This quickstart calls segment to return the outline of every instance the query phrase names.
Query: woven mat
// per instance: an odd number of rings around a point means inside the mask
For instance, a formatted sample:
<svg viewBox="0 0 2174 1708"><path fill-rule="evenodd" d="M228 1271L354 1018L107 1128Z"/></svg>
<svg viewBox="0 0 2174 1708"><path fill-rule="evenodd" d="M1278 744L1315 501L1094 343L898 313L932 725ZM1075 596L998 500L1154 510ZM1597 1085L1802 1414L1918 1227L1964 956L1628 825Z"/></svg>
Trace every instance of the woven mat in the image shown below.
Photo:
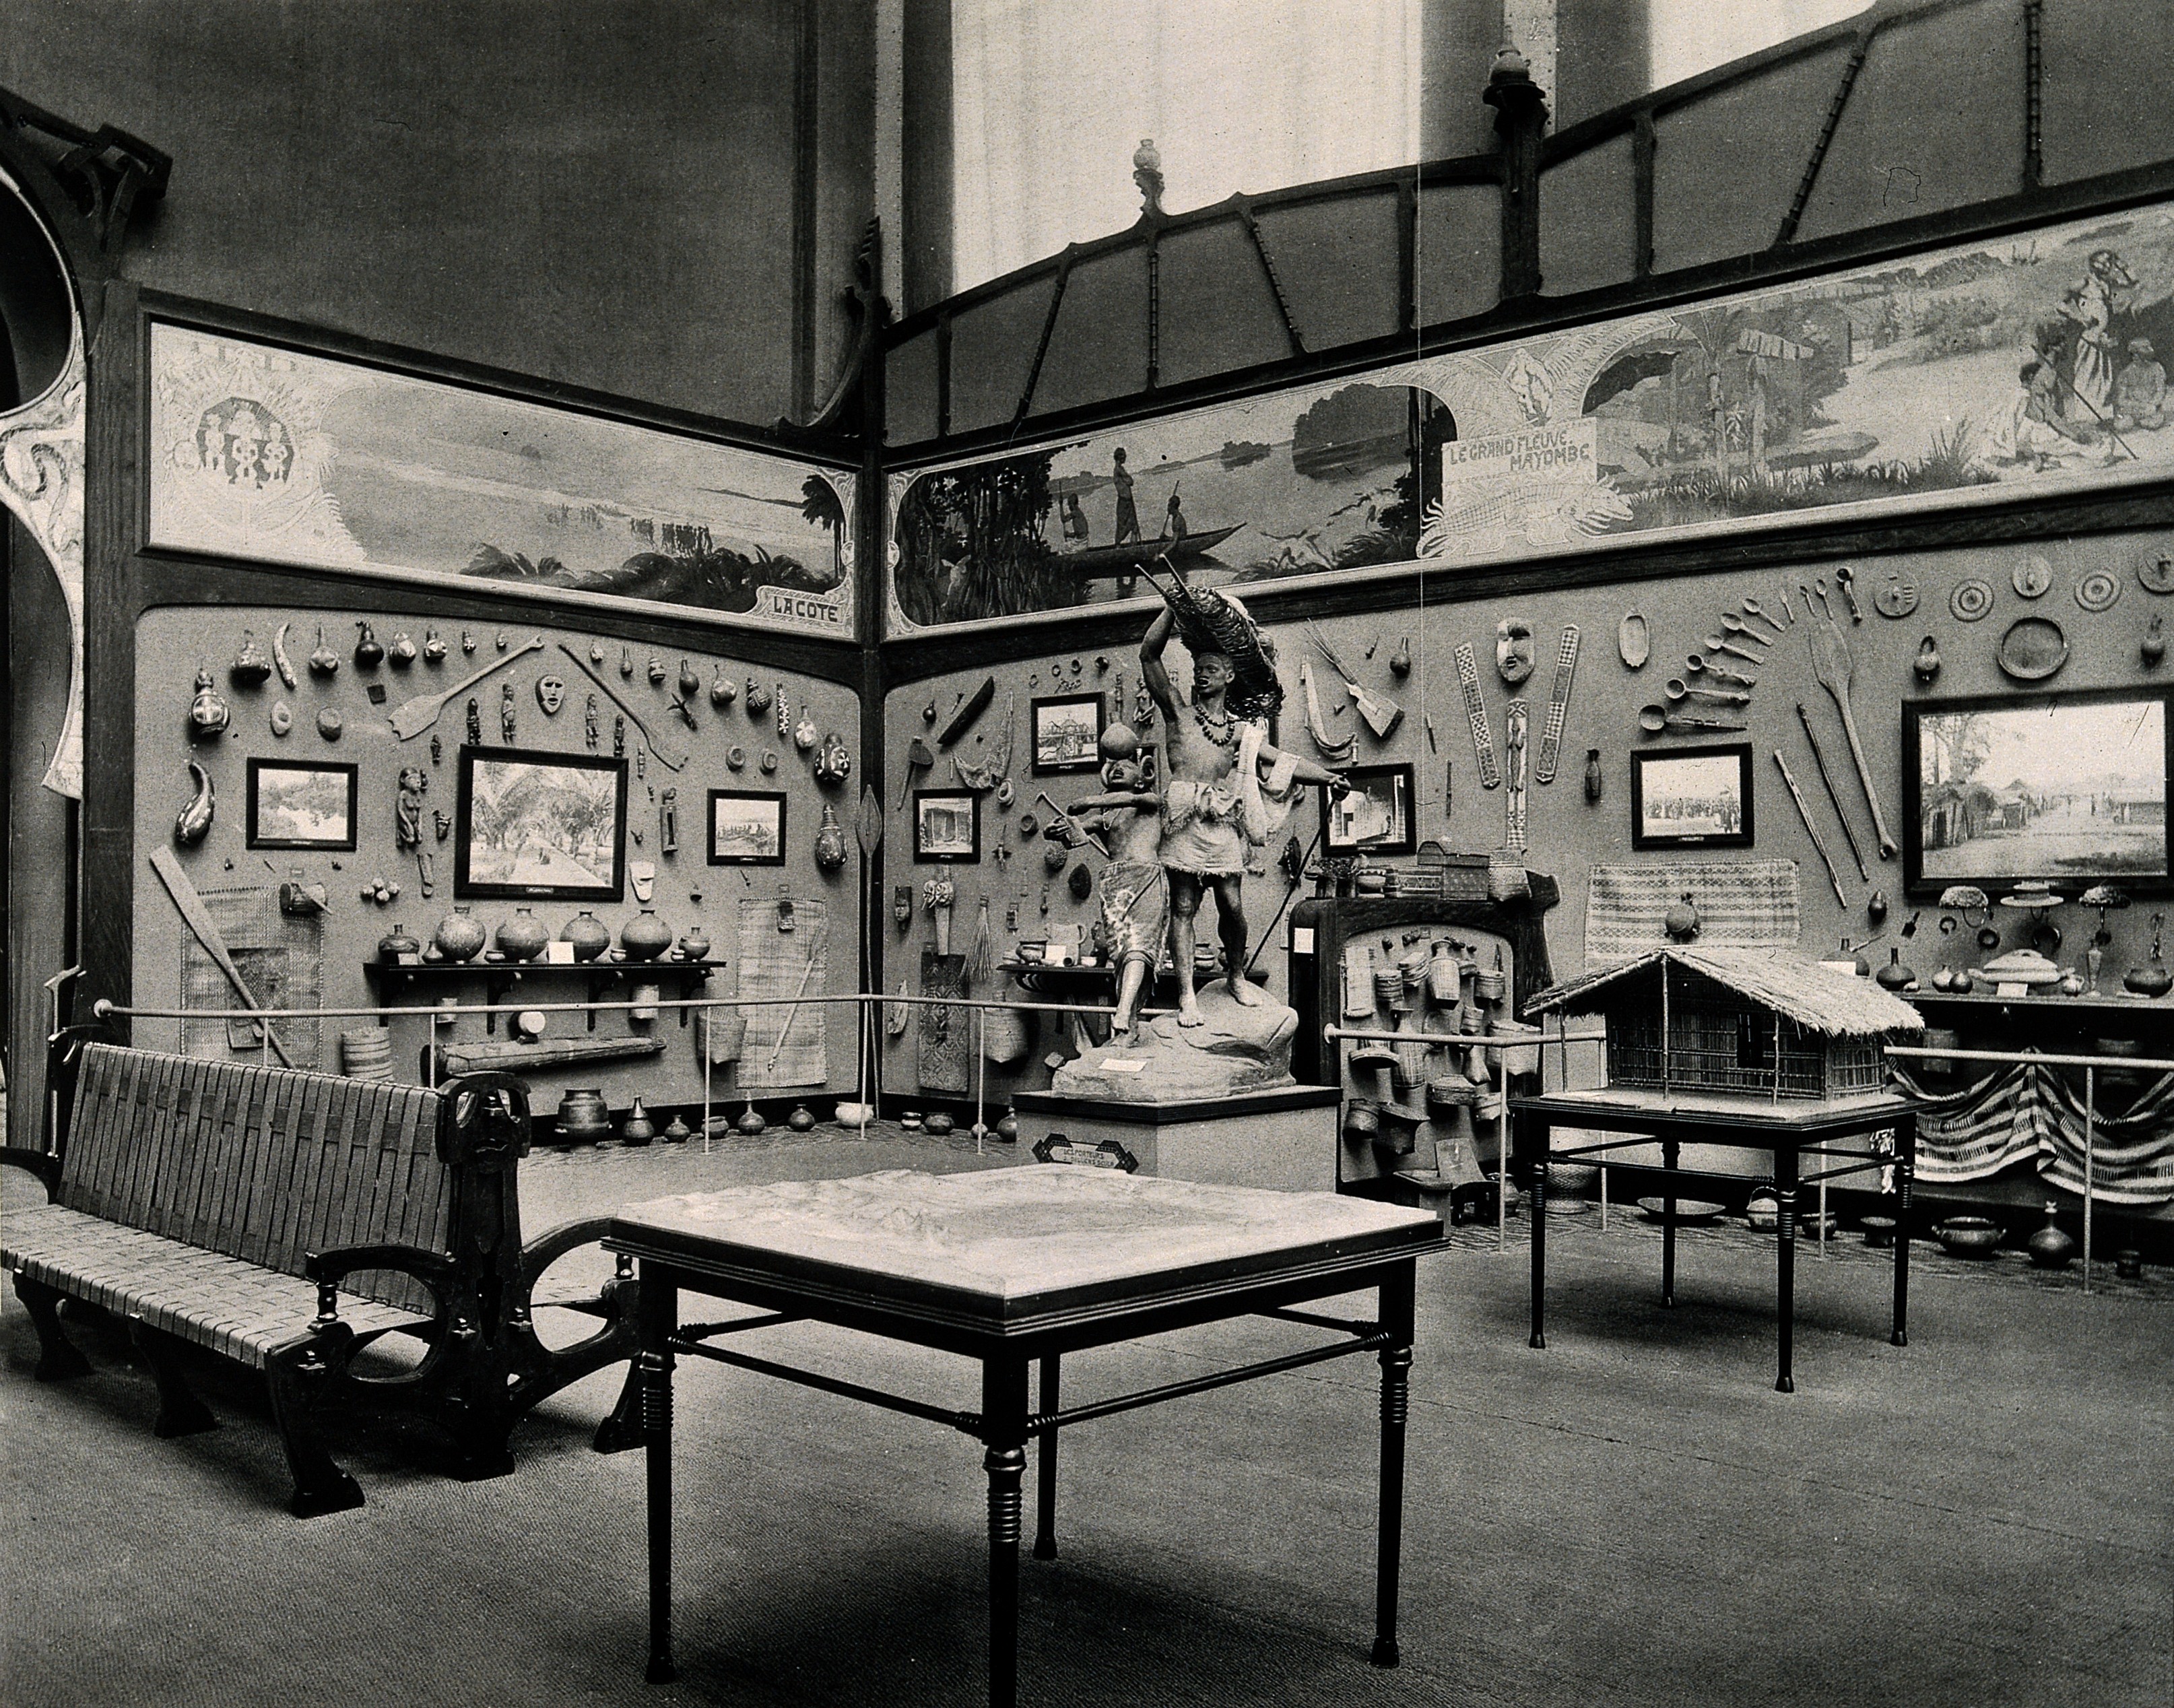
<svg viewBox="0 0 2174 1708"><path fill-rule="evenodd" d="M971 1009L927 1004L915 1009L918 1018L917 1077L921 1089L963 1095L969 1089L969 1070L971 1061ZM932 949L922 950L919 994L933 998L965 995L965 957L956 954L939 955Z"/></svg>
<svg viewBox="0 0 2174 1708"><path fill-rule="evenodd" d="M273 1009L317 1008L322 997L322 919L319 916L290 916L279 911L275 886L249 887L202 891L201 899L238 970L259 1006ZM263 1053L258 1021L207 1019L181 1021L180 1054L217 1060L238 1055L277 1065L277 1057ZM244 1006L222 969L192 932L181 936L181 1008L219 1009ZM283 1019L273 1024L273 1032L295 1068L318 1068L322 1044L321 1022L313 1018Z"/></svg>
<svg viewBox="0 0 2174 1708"><path fill-rule="evenodd" d="M827 991L827 906L820 899L795 902L795 930L787 933L778 929L779 905L749 896L740 900L738 996L749 999L822 997ZM798 1006L748 1006L743 1009L748 1024L738 1072L738 1084L744 1089L820 1086L828 1081L826 1005L803 1000Z"/></svg>
<svg viewBox="0 0 2174 1708"><path fill-rule="evenodd" d="M1801 932L1798 867L1791 861L1724 862L1706 861L1646 866L1595 866L1590 872L1586 919L1585 965L1587 970L1632 957L1668 941L1663 922L1668 909L1689 892L1702 920L1697 942L1700 946L1767 948L1795 945Z"/></svg>

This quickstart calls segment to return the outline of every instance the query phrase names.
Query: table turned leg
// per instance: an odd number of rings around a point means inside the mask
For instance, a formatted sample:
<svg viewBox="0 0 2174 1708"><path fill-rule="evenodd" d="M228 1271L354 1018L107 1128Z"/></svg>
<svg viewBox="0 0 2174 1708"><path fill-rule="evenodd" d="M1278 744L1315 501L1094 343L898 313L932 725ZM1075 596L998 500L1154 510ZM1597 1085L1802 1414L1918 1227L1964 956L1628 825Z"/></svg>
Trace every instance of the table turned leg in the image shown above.
<svg viewBox="0 0 2174 1708"><path fill-rule="evenodd" d="M1775 1181L1777 1202L1777 1292L1778 1373L1776 1391L1787 1394L1795 1392L1793 1374L1793 1294L1798 1159L1794 1149L1783 1145L1776 1151Z"/></svg>
<svg viewBox="0 0 2174 1708"><path fill-rule="evenodd" d="M1896 1127L1895 1177L1899 1196L1894 1256L1893 1318L1890 1343L1897 1348L1907 1346L1906 1322L1907 1319L1911 1214L1916 1150L1915 1114L1904 1116Z"/></svg>
<svg viewBox="0 0 2174 1708"><path fill-rule="evenodd" d="M1400 1565L1406 1432L1414 1314L1415 1262L1406 1261L1378 1289L1381 1331L1391 1339L1377 1354L1382 1370L1380 1472L1378 1492L1376 1629L1370 1660L1379 1667L1396 1667L1400 1659L1396 1632Z"/></svg>
<svg viewBox="0 0 2174 1708"><path fill-rule="evenodd" d="M1055 1527L1058 1431L1050 1426L1039 1437L1037 1473L1037 1526L1031 1554L1038 1560L1054 1560L1057 1556ZM1045 1417L1052 1416L1060 1409L1060 1358L1055 1354L1039 1359L1036 1410Z"/></svg>
<svg viewBox="0 0 2174 1708"><path fill-rule="evenodd" d="M671 1484L672 1389L674 1360L669 1343L676 1330L677 1289L674 1284L653 1276L646 1263L640 1280L637 1308L638 1363L641 1376L641 1417L645 1448L649 1582L649 1650L646 1678L652 1684L670 1683L677 1677L671 1655L672 1489Z"/></svg>
<svg viewBox="0 0 2174 1708"><path fill-rule="evenodd" d="M1665 1309L1674 1307L1676 1251L1676 1200L1674 1179L1679 1159L1680 1146L1677 1140L1663 1140L1662 1149L1665 1174L1663 1185L1662 1303Z"/></svg>
<svg viewBox="0 0 2174 1708"><path fill-rule="evenodd" d="M1530 1327L1528 1346L1535 1349L1545 1349L1544 1299L1545 1264L1546 1194L1552 1131L1544 1122L1531 1121L1520 1122L1521 1148L1531 1159L1532 1172L1530 1252ZM1506 1193L1511 1188L1510 1170L1506 1159L1501 1170L1498 1190Z"/></svg>
<svg viewBox="0 0 2174 1708"><path fill-rule="evenodd" d="M992 1708L1015 1708L1017 1697L1019 1600L1018 1576L1027 1417L1026 1361L1005 1358L984 1359L982 1429L988 1489L990 1640L989 1700Z"/></svg>

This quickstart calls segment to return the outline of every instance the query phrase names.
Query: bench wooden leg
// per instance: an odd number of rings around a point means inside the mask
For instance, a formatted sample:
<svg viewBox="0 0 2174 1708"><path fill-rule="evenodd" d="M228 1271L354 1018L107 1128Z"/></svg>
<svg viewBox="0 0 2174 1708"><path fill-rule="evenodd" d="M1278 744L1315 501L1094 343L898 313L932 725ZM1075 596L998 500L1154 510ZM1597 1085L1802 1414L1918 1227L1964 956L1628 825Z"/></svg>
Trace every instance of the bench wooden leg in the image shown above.
<svg viewBox="0 0 2174 1708"><path fill-rule="evenodd" d="M149 1365L160 1394L160 1409L153 1430L156 1436L167 1439L208 1431L219 1428L219 1421L193 1392L179 1365L178 1348L170 1338L151 1328L139 1318L131 1317L129 1326L132 1340Z"/></svg>
<svg viewBox="0 0 2174 1708"><path fill-rule="evenodd" d="M327 1346L314 1334L308 1339L281 1348L266 1363L266 1375L273 1410L295 1485L289 1504L292 1515L302 1519L362 1506L365 1502L360 1487L328 1456L319 1438L312 1411L331 1374ZM351 1339L351 1331L341 1330Z"/></svg>
<svg viewBox="0 0 2174 1708"><path fill-rule="evenodd" d="M66 1338L56 1310L62 1296L56 1290L18 1272L14 1274L14 1289L31 1317L40 1345L40 1357L34 1374L39 1381L58 1381L88 1375L90 1366L81 1353Z"/></svg>
<svg viewBox="0 0 2174 1708"><path fill-rule="evenodd" d="M593 1441L594 1451L600 1453L613 1453L640 1448L644 1443L641 1415L639 1365L630 1363L618 1400L611 1412L599 1424Z"/></svg>

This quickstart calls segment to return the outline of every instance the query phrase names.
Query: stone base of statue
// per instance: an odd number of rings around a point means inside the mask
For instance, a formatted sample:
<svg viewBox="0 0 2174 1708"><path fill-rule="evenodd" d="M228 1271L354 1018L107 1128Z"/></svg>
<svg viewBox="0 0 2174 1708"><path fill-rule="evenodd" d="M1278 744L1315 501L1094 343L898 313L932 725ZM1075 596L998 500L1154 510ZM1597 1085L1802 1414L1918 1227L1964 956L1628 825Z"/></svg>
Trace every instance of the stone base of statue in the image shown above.
<svg viewBox="0 0 2174 1708"><path fill-rule="evenodd" d="M1338 1089L1295 1084L1288 1063L1298 1020L1293 1010L1264 996L1259 1005L1241 1005L1219 983L1200 991L1201 1027L1181 1028L1173 1014L1142 1024L1133 1042L1091 1048L1057 1071L1049 1092L1015 1095L1013 1105L1025 1139L1048 1160L1135 1168L1159 1177L1286 1190L1334 1191L1337 1182Z"/></svg>

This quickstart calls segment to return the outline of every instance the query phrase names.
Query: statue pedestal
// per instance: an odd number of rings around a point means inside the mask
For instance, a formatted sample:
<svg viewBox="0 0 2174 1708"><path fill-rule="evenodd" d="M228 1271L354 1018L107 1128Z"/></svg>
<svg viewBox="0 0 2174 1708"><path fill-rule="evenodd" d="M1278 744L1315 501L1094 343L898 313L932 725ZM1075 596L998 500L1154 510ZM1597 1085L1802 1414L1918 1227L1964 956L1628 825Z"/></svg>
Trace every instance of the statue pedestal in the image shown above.
<svg viewBox="0 0 2174 1708"><path fill-rule="evenodd" d="M1138 1172L1162 1178L1290 1191L1335 1191L1340 1091L1333 1087L1288 1085L1219 1096L1160 1101L1105 1100L1045 1092L1020 1092L1012 1100L1024 1142L1038 1145L1052 1132L1063 1135L1074 1161L1086 1161L1105 1141L1113 1141L1138 1162Z"/></svg>

